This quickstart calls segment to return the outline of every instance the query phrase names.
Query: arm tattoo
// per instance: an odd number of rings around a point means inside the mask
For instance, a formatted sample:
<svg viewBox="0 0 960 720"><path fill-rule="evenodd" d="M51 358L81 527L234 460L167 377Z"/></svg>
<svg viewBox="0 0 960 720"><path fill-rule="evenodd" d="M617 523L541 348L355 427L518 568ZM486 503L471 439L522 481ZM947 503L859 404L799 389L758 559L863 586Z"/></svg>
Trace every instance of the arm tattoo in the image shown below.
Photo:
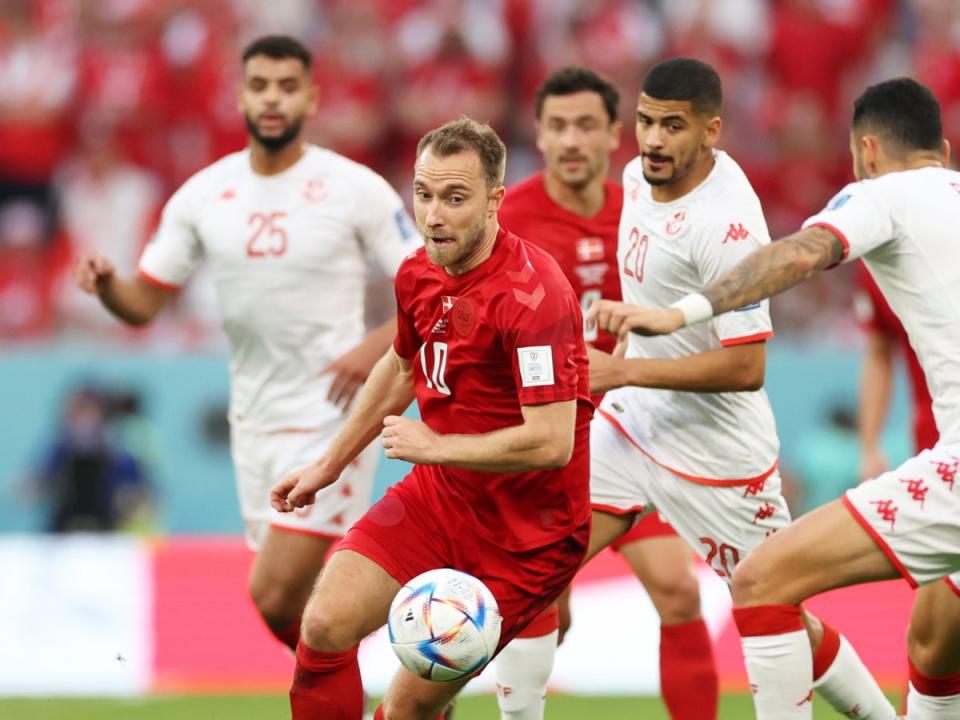
<svg viewBox="0 0 960 720"><path fill-rule="evenodd" d="M844 247L838 236L824 227L813 226L776 241L752 254L723 276L706 287L701 293L710 301L716 315L752 304L788 289L804 281L820 270L838 263L843 259Z"/></svg>

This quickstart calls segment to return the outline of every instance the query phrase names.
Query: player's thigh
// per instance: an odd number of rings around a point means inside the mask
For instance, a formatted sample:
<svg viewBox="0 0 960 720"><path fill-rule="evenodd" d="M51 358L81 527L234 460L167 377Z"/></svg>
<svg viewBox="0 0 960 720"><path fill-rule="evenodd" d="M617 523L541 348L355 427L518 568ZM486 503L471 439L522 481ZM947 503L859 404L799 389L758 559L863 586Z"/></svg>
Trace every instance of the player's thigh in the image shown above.
<svg viewBox="0 0 960 720"><path fill-rule="evenodd" d="M808 514L767 538L739 563L735 571L732 585L735 604L740 606L770 604L797 604L818 593L854 584L896 578L899 574L886 555L839 499Z"/></svg>
<svg viewBox="0 0 960 720"><path fill-rule="evenodd" d="M647 492L661 515L687 543L725 582L730 583L734 569L740 561L769 535L786 526L790 520L789 510L780 492L780 479L776 473L748 484L721 486L695 482L679 476L645 458L647 465L645 474L651 478L647 485Z"/></svg>
<svg viewBox="0 0 960 720"><path fill-rule="evenodd" d="M617 514L605 511L600 511L595 508L592 513L591 530L587 554L584 560L584 564L630 529L634 522L635 513Z"/></svg>
<svg viewBox="0 0 960 720"><path fill-rule="evenodd" d="M960 672L960 591L952 580L945 579L921 587L916 593L908 633L908 653L913 664L925 675L939 677Z"/></svg>
<svg viewBox="0 0 960 720"><path fill-rule="evenodd" d="M312 649L327 651L342 651L351 648L362 639L382 626L386 621L390 605L401 585L380 565L360 553L350 550L338 550L330 558L316 584L304 612L302 635Z"/></svg>
<svg viewBox="0 0 960 720"><path fill-rule="evenodd" d="M329 537L290 531L282 528L272 527L268 532L255 558L249 581L250 594L258 609L268 620L291 621L301 614L334 539Z"/></svg>
<svg viewBox="0 0 960 720"><path fill-rule="evenodd" d="M469 681L470 677L448 682L435 682L418 677L402 666L394 677L384 697L382 705L387 720L435 720L439 714Z"/></svg>
<svg viewBox="0 0 960 720"><path fill-rule="evenodd" d="M621 547L620 552L647 591L663 622L669 624L692 621L700 616L699 584L693 561L693 552L687 543L677 535L662 535L634 541Z"/></svg>

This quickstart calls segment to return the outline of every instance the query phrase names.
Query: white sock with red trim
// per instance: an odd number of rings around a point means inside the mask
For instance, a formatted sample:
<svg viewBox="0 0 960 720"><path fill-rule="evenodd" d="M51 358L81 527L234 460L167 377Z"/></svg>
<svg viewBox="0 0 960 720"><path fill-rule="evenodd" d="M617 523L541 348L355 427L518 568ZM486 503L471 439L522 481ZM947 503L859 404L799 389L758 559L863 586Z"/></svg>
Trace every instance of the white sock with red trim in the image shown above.
<svg viewBox="0 0 960 720"><path fill-rule="evenodd" d="M733 609L734 619L740 633L744 656L758 720L812 720L813 673L812 668L812 652L808 636L802 622L800 607L792 605L767 605Z"/></svg>
<svg viewBox="0 0 960 720"><path fill-rule="evenodd" d="M960 673L945 676L935 677L924 675L910 661L910 685L907 703L907 717L911 720L941 720L960 717Z"/></svg>
<svg viewBox="0 0 960 720"><path fill-rule="evenodd" d="M821 621L824 633L819 647L813 657L813 674L815 691L841 715L862 720L895 720L896 712L850 643L832 627Z"/></svg>
<svg viewBox="0 0 960 720"><path fill-rule="evenodd" d="M558 631L554 630L540 637L518 637L510 641L496 657L495 664L498 702L501 720L543 720L547 685L553 666L557 645Z"/></svg>

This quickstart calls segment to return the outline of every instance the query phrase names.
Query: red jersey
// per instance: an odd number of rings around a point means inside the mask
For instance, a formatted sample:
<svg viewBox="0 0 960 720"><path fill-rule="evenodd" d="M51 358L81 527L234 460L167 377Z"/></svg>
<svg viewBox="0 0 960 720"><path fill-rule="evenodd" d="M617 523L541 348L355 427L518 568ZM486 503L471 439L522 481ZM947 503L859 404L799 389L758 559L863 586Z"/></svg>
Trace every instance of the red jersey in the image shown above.
<svg viewBox="0 0 960 720"><path fill-rule="evenodd" d="M932 409L932 400L928 389L924 372L909 342L907 334L899 320L887 303L865 265L861 262L857 267L858 297L862 298L866 305L864 316L862 323L867 330L881 334L899 343L906 360L913 397L913 430L915 451L931 448L936 444L939 435Z"/></svg>
<svg viewBox="0 0 960 720"><path fill-rule="evenodd" d="M597 299L621 300L621 295L617 262L618 229L623 200L623 191L620 185L609 180L605 182L605 204L595 216L586 218L557 205L546 192L543 172L512 186L508 191L499 212L499 218L503 227L544 249L556 259L573 287L584 313ZM611 352L616 344L616 338L604 331L598 335L595 327L585 331L585 339L601 350Z"/></svg>
<svg viewBox="0 0 960 720"><path fill-rule="evenodd" d="M582 334L582 315L574 295L555 260L542 250L501 229L490 258L463 275L453 276L431 262L422 247L403 262L396 277L398 333L394 346L399 356L413 361L416 396L422 420L437 433L482 434L524 423L520 406L578 400L573 459L564 468L516 473L490 473L443 466L415 466L413 474L430 481L420 484L436 495L428 499L444 522L459 522L509 550L522 551L552 543L589 523L589 423L594 409L589 397L588 362ZM451 505L457 509L458 517L448 518Z"/></svg>

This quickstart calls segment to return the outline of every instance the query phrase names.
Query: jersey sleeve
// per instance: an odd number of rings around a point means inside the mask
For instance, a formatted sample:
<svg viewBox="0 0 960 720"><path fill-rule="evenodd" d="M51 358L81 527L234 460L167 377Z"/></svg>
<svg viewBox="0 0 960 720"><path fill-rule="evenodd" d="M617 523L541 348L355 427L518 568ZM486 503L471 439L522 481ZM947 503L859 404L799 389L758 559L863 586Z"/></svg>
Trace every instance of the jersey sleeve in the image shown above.
<svg viewBox="0 0 960 720"><path fill-rule="evenodd" d="M769 233L761 212L757 210L739 213L731 212L722 213L703 228L692 244L692 254L703 285L707 285L724 275L756 250L770 243ZM766 340L774 336L769 310L769 301L765 300L716 317L711 322L721 343L724 347Z"/></svg>
<svg viewBox="0 0 960 720"><path fill-rule="evenodd" d="M366 257L378 265L387 277L394 278L404 258L417 248L418 230L407 212L401 199L391 186L380 176L370 171L370 177L365 191L359 194L360 204L356 214L359 219L358 231L363 251Z"/></svg>
<svg viewBox="0 0 960 720"><path fill-rule="evenodd" d="M535 275L532 281L517 283L507 291L498 313L503 347L507 355L512 358L514 379L520 405L534 405L571 400L577 398L580 368L577 358L585 359L582 336L583 322L580 308L569 284L558 270L556 276L540 277Z"/></svg>
<svg viewBox="0 0 960 720"><path fill-rule="evenodd" d="M829 229L840 239L844 247L842 262L847 262L860 257L894 238L895 234L891 205L897 198L882 196L881 189L875 181L862 181L848 185L832 198L824 209L804 222L803 228L819 226Z"/></svg>
<svg viewBox="0 0 960 720"><path fill-rule="evenodd" d="M412 294L409 278L405 277L401 267L395 282L397 333L394 343L394 349L398 356L408 360L412 360L423 343L416 329L415 320L412 314Z"/></svg>
<svg viewBox="0 0 960 720"><path fill-rule="evenodd" d="M139 263L139 273L152 283L168 289L177 289L187 281L203 258L203 245L196 231L194 203L197 199L190 194L192 185L188 183L180 188L169 200L163 210L159 227L145 248Z"/></svg>

